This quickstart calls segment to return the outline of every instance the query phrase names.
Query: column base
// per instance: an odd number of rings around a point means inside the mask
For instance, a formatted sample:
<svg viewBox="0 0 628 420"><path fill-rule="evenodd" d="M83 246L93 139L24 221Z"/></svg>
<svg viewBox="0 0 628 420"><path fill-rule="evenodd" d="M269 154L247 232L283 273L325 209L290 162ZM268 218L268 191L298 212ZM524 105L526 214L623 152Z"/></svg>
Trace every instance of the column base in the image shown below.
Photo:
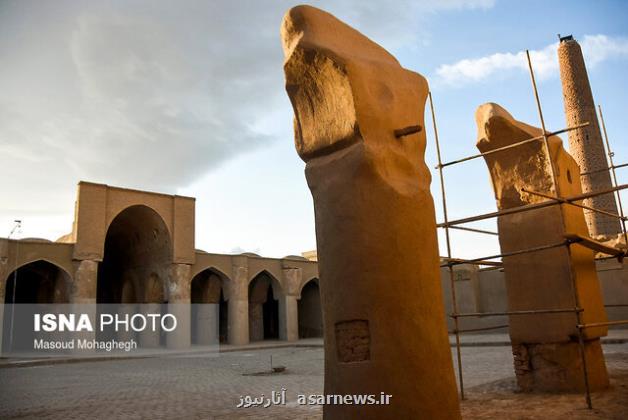
<svg viewBox="0 0 628 420"><path fill-rule="evenodd" d="M567 342L565 343L513 343L512 347L516 375L518 387L525 392L584 392L585 388L579 342ZM605 389L609 386L609 382L604 357L599 339L584 342L589 385L591 392Z"/></svg>

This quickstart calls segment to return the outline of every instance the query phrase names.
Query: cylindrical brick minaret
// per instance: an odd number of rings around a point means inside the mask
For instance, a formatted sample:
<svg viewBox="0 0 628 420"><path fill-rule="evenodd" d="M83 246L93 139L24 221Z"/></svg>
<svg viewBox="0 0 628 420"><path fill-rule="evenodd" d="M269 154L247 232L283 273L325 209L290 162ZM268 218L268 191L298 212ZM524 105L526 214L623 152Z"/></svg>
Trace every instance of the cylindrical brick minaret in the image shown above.
<svg viewBox="0 0 628 420"><path fill-rule="evenodd" d="M587 72L581 49L576 40L570 36L561 38L558 50L558 54L567 126L569 127L588 122L589 126L570 131L568 136L570 153L575 159L580 167L581 173L586 174L581 177L582 189L584 193L612 188L612 184L607 161ZM585 209L585 216L590 235L595 236L600 235L613 236L621 232L620 221L615 218L591 211ZM615 196L611 193L584 200L584 204L594 208L618 214Z"/></svg>

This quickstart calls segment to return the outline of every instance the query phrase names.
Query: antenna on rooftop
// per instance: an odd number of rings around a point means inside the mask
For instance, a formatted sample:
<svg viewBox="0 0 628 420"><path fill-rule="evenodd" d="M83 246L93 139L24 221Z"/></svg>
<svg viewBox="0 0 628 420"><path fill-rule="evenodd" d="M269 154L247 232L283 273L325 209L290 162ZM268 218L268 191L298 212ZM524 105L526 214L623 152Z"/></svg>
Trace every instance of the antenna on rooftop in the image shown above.
<svg viewBox="0 0 628 420"><path fill-rule="evenodd" d="M10 239L13 234L17 231L18 231L18 233L21 228L22 221L18 219L17 219L13 221L15 223L11 231L8 236L8 239Z"/></svg>

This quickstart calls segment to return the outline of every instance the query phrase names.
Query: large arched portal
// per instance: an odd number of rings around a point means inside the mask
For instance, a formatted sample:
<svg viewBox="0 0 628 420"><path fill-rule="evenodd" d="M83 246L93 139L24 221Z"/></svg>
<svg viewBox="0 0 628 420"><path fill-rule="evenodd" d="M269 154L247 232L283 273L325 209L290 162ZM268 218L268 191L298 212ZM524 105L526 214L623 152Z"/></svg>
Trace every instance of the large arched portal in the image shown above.
<svg viewBox="0 0 628 420"><path fill-rule="evenodd" d="M103 261L99 264L97 297L99 303L161 303L165 300L164 287L164 282L168 277L172 261L171 252L171 240L167 227L159 215L147 206L135 205L124 210L111 222L106 236Z"/></svg>
<svg viewBox="0 0 628 420"><path fill-rule="evenodd" d="M68 303L68 290L70 286L71 277L65 270L45 260L39 260L24 265L13 271L7 278L4 284L5 290L3 325L3 335L2 346L4 352L17 351L26 349L31 350L35 334L32 329L32 316L27 317L32 309L20 307L20 304L57 304ZM12 303L19 304L13 307ZM28 325L22 325L27 321Z"/></svg>
<svg viewBox="0 0 628 420"><path fill-rule="evenodd" d="M39 260L27 264L13 271L8 277L5 282L5 304L16 303L30 303L34 304L39 303L68 303L67 292L70 280L69 274L61 268L45 260Z"/></svg>
<svg viewBox="0 0 628 420"><path fill-rule="evenodd" d="M141 312L161 313L161 305L165 302L167 297L165 290L172 262L172 250L170 233L162 218L152 209L143 205L136 205L127 208L118 214L110 224L106 235L103 260L99 265L97 291L97 303L102 304L121 304L120 309L123 313L138 310L131 305L142 304ZM158 345L163 341L157 331L144 331L139 337L141 346L148 347Z"/></svg>
<svg viewBox="0 0 628 420"><path fill-rule="evenodd" d="M323 337L322 307L321 306L319 284L317 279L313 279L306 283L301 292L301 297L298 303L298 322L299 338L304 338Z"/></svg>
<svg viewBox="0 0 628 420"><path fill-rule="evenodd" d="M279 304L275 297L273 292L279 292L279 290L274 291L274 287L278 287L275 279L268 273L263 271L250 281L249 288L249 335L250 341L255 341L279 339Z"/></svg>
<svg viewBox="0 0 628 420"><path fill-rule="evenodd" d="M191 335L193 344L210 345L208 344L226 343L228 339L228 303L225 298L224 291L228 279L222 274L212 269L207 269L197 274L192 280L191 285L192 320L191 325L192 326Z"/></svg>

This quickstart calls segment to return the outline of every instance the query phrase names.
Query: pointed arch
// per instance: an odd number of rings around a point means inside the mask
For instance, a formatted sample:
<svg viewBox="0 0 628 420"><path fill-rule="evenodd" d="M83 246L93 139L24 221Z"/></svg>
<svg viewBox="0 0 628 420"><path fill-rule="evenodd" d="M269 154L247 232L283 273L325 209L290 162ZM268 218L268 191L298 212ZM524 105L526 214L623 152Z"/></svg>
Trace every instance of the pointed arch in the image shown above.
<svg viewBox="0 0 628 420"><path fill-rule="evenodd" d="M250 341L258 341L279 338L279 304L278 299L280 298L282 291L280 283L271 273L266 270L261 270L249 280L248 289L249 311L249 337Z"/></svg>
<svg viewBox="0 0 628 420"><path fill-rule="evenodd" d="M67 303L69 300L69 289L71 285L72 278L71 274L58 264L45 258L37 258L19 265L4 279L5 297L5 303Z"/></svg>
<svg viewBox="0 0 628 420"><path fill-rule="evenodd" d="M230 279L221 271L214 267L208 267L195 274L190 282L191 310L191 338L193 344L209 345L228 342L228 295L230 287Z"/></svg>
<svg viewBox="0 0 628 420"><path fill-rule="evenodd" d="M97 286L97 302L102 303L122 303L122 293L125 287L125 282L132 279L136 303L162 303L167 299L165 281L169 278L172 261L172 237L167 225L159 213L148 206L139 204L130 206L118 212L109 225L106 233L103 259L99 266Z"/></svg>
<svg viewBox="0 0 628 420"><path fill-rule="evenodd" d="M300 292L300 296L297 305L299 338L306 338L323 337L323 328L322 309L319 282L317 278L311 278L302 285Z"/></svg>

